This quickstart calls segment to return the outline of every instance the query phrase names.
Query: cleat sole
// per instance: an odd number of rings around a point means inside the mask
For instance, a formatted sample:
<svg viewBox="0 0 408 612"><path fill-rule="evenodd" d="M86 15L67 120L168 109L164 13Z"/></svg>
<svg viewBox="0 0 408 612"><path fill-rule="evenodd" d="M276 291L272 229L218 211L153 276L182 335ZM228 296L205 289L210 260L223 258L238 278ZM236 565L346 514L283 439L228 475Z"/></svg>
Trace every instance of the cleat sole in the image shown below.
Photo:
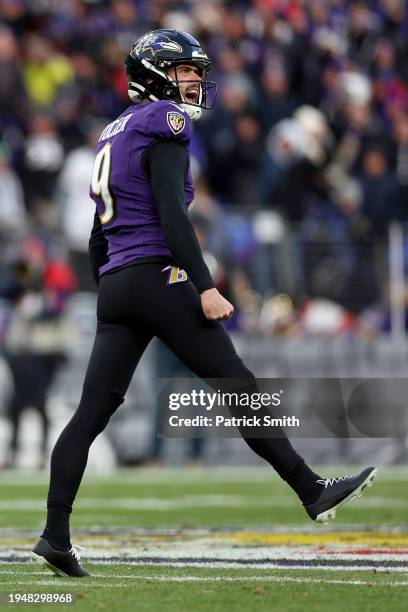
<svg viewBox="0 0 408 612"><path fill-rule="evenodd" d="M44 565L50 569L52 571L59 577L71 577L58 568L54 566L50 563L46 561L45 561Z"/></svg>
<svg viewBox="0 0 408 612"><path fill-rule="evenodd" d="M51 570L54 574L60 577L70 577L69 575L65 573L61 570L47 561L45 558L35 553L32 553L34 557L37 562Z"/></svg>

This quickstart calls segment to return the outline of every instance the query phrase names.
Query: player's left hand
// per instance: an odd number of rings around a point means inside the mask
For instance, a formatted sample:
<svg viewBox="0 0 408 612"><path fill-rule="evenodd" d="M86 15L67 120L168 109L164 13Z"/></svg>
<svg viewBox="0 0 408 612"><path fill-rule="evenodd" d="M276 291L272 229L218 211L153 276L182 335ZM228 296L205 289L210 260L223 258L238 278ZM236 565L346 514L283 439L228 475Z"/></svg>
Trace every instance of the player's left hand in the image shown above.
<svg viewBox="0 0 408 612"><path fill-rule="evenodd" d="M213 288L203 292L201 295L201 303L204 314L208 320L216 320L221 321L230 319L234 313L234 309L233 305L220 294L217 289Z"/></svg>

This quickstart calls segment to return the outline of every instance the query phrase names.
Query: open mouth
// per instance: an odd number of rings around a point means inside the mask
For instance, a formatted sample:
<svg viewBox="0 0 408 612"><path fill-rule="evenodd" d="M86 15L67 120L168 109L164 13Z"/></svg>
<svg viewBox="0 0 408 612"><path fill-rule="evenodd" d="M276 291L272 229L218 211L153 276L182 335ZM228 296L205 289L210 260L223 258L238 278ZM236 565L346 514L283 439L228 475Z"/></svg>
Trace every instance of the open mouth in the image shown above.
<svg viewBox="0 0 408 612"><path fill-rule="evenodd" d="M198 89L191 89L186 91L185 96L186 101L192 103L198 103L199 93Z"/></svg>

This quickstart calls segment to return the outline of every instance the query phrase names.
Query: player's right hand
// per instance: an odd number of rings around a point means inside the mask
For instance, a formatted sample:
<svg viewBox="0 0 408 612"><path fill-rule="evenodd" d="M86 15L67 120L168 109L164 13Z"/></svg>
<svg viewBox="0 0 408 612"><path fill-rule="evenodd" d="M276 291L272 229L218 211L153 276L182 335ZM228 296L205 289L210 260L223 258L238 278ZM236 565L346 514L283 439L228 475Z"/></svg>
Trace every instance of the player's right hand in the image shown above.
<svg viewBox="0 0 408 612"><path fill-rule="evenodd" d="M205 316L208 320L219 320L217 321L227 320L231 318L234 312L234 308L232 304L227 301L215 288L213 288L203 292L200 297L203 311Z"/></svg>

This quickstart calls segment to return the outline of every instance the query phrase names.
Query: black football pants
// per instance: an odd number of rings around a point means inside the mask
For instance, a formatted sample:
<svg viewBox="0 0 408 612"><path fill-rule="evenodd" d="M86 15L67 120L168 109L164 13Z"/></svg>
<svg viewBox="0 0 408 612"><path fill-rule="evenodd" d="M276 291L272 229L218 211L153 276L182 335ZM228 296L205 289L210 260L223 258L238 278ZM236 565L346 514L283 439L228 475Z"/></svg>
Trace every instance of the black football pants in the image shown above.
<svg viewBox="0 0 408 612"><path fill-rule="evenodd" d="M52 454L51 463L51 480L47 506L70 510L78 489L86 466L89 448L98 434L103 431L112 415L122 403L136 367L145 349L153 337L157 336L173 351L182 362L200 378L215 378L238 379L242 382L241 391L249 392L257 390L255 378L240 360L230 339L221 323L207 320L202 311L200 297L190 281L168 284L169 272L163 270L165 263L145 263L128 267L103 276L100 282L97 310L97 327L96 336L84 382L83 391L78 409L59 437ZM282 478L303 462L282 431L282 438L264 439L244 437L248 445L260 456L270 463Z"/></svg>

